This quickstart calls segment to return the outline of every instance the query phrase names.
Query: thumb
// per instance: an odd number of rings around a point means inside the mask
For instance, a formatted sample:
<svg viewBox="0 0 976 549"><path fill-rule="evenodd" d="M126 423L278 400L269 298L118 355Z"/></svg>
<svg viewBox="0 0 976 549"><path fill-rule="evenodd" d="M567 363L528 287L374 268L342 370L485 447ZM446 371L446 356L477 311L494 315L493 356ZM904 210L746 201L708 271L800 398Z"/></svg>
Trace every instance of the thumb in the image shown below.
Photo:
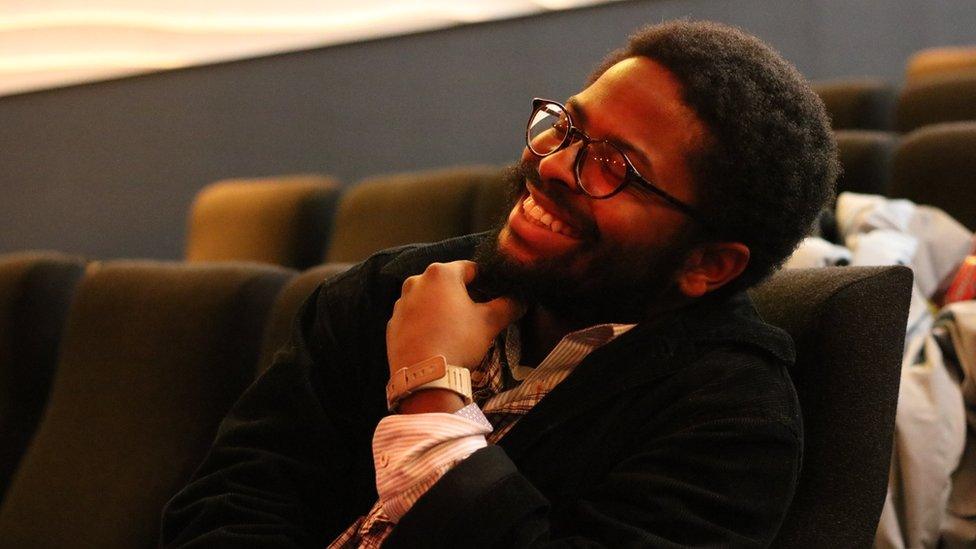
<svg viewBox="0 0 976 549"><path fill-rule="evenodd" d="M520 302L508 296L503 296L478 305L487 311L488 321L500 330L520 318L526 311L526 307Z"/></svg>
<svg viewBox="0 0 976 549"><path fill-rule="evenodd" d="M459 260L451 263L460 267L460 274L462 282L466 285L470 284L475 278L477 274L477 263L467 260Z"/></svg>

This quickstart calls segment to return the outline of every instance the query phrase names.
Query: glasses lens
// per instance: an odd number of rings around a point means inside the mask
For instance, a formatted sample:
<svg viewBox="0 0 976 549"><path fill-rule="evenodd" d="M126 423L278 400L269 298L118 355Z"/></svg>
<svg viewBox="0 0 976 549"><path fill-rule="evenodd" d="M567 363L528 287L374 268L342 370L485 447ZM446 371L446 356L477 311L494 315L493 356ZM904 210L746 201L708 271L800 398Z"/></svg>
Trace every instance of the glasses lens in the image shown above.
<svg viewBox="0 0 976 549"><path fill-rule="evenodd" d="M543 156L553 153L563 144L570 126L567 115L564 110L554 103L543 103L535 110L530 118L527 129L527 144L531 151L538 155Z"/></svg>
<svg viewBox="0 0 976 549"><path fill-rule="evenodd" d="M609 195L616 191L625 181L628 169L624 155L615 147L604 141L590 142L586 153L579 168L579 183L586 193L595 197L601 197Z"/></svg>

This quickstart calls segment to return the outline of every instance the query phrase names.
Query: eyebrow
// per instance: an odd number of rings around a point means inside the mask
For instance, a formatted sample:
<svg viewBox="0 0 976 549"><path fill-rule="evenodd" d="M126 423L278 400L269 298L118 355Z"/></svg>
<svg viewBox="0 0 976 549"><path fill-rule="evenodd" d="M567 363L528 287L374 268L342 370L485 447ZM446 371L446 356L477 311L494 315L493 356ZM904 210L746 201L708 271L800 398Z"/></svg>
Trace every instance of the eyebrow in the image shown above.
<svg viewBox="0 0 976 549"><path fill-rule="evenodd" d="M636 159L641 165L648 168L639 170L641 176L652 182L655 182L653 164L644 153L627 142L615 137L613 134L606 139L623 150L632 161ZM580 124L586 126L588 118L585 110L574 96L567 99L565 104L571 115L579 120Z"/></svg>

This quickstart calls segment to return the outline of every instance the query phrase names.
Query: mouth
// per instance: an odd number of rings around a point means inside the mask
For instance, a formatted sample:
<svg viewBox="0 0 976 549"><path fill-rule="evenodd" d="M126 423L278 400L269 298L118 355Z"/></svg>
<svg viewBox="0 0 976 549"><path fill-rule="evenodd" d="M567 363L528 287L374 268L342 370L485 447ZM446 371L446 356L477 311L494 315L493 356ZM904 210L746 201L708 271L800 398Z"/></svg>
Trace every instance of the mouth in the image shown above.
<svg viewBox="0 0 976 549"><path fill-rule="evenodd" d="M521 212L526 219L531 223L536 226L547 229L552 232L574 239L579 239L582 235L581 231L573 226L566 220L553 213L545 207L529 192L521 202Z"/></svg>

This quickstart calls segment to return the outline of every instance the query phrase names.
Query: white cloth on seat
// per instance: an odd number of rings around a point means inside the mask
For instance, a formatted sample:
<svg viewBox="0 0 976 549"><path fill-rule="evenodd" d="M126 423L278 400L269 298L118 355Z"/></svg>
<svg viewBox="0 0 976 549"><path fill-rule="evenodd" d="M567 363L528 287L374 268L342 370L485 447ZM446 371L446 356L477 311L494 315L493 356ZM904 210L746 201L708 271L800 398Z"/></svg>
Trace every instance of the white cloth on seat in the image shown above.
<svg viewBox="0 0 976 549"><path fill-rule="evenodd" d="M941 539L948 548L973 547L976 542L976 442L966 433L976 429L976 302L969 301L951 304L941 311L931 331L912 340L904 357L895 430L895 437L887 498L881 515L874 546L878 548L935 548Z"/></svg>
<svg viewBox="0 0 976 549"><path fill-rule="evenodd" d="M971 250L973 243L973 233L942 210L931 206L917 205L905 199L890 199L880 196L845 192L838 195L836 219L839 233L849 248L855 249L849 240L853 237L878 230L894 231L915 238L917 246L909 264L915 273L915 282L924 297L929 298L954 274L960 262Z"/></svg>
<svg viewBox="0 0 976 549"><path fill-rule="evenodd" d="M819 237L807 237L802 241L794 252L785 263L783 267L788 269L811 268L844 265L850 264L852 256L851 251L845 247L830 242Z"/></svg>

